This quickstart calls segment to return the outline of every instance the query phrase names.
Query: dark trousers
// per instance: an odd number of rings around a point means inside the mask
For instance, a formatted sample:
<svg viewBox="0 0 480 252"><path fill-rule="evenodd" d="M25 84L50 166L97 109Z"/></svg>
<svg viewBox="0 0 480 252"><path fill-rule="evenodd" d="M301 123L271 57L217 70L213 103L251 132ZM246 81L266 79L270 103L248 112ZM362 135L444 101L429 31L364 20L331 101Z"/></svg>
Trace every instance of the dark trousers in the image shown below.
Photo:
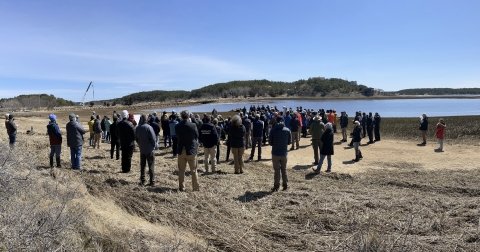
<svg viewBox="0 0 480 252"><path fill-rule="evenodd" d="M126 173L129 172L130 172L131 166L131 162L133 153L134 145L130 145L132 146L122 146L122 162L121 160L122 172Z"/></svg>
<svg viewBox="0 0 480 252"><path fill-rule="evenodd" d="M380 141L380 131L379 133L380 128L379 126L375 126L374 130L375 136L375 141Z"/></svg>
<svg viewBox="0 0 480 252"><path fill-rule="evenodd" d="M231 149L228 138L227 141L227 145L226 160L230 159L229 158L229 157Z"/></svg>
<svg viewBox="0 0 480 252"><path fill-rule="evenodd" d="M253 137L252 142L252 148L250 158L253 158L254 156L256 146L258 145L258 156L259 160L261 158L262 150L262 137Z"/></svg>
<svg viewBox="0 0 480 252"><path fill-rule="evenodd" d="M367 127L367 131L370 143L371 142L373 142L373 128L371 127Z"/></svg>
<svg viewBox="0 0 480 252"><path fill-rule="evenodd" d="M307 135L307 127L306 126L302 126L302 137L306 137Z"/></svg>
<svg viewBox="0 0 480 252"><path fill-rule="evenodd" d="M177 155L178 139L176 136L174 136L170 139L172 139L172 149L173 155Z"/></svg>
<svg viewBox="0 0 480 252"><path fill-rule="evenodd" d="M111 145L110 154L112 160L113 158L113 154L115 150L116 153L116 159L120 159L119 158L120 145L118 141L111 141Z"/></svg>
<svg viewBox="0 0 480 252"><path fill-rule="evenodd" d="M155 183L154 172L154 165L155 157L154 152L152 152L148 154L140 154L140 164L141 172L140 179L142 183L145 182L145 172L146 164L148 161L149 172L150 182L151 184Z"/></svg>
<svg viewBox="0 0 480 252"><path fill-rule="evenodd" d="M362 126L363 132L363 137L367 136L366 135L366 126Z"/></svg>
<svg viewBox="0 0 480 252"><path fill-rule="evenodd" d="M219 162L220 150L220 146L219 148L220 144L217 144L216 147L217 148L216 157L217 162Z"/></svg>

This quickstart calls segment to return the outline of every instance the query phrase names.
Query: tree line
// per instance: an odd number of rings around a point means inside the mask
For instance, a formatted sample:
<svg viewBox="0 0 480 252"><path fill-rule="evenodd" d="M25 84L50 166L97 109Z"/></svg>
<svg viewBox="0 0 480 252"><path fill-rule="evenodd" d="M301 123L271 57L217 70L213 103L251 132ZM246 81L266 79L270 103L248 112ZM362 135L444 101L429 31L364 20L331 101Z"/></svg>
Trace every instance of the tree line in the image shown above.
<svg viewBox="0 0 480 252"><path fill-rule="evenodd" d="M221 97L223 98L270 97L276 97L284 95L291 96L307 96L311 97L320 96L327 96L330 92L335 91L342 94L357 93L367 95L367 91L372 89L362 85L354 85L350 82L346 80L335 78L319 78L302 79L294 82L286 82L262 80L232 81L224 83L219 83L210 85L190 91L164 91L158 90L154 91L134 93L120 98L123 104L130 105L136 102L180 100L202 98L209 98L213 99Z"/></svg>
<svg viewBox="0 0 480 252"><path fill-rule="evenodd" d="M12 98L4 98L0 99L0 104L2 107L15 108L15 109L22 108L29 109L42 107L49 108L64 106L72 106L76 104L72 101L63 99L64 98L58 98L53 95L41 94L32 94L30 95L20 95L16 97Z"/></svg>
<svg viewBox="0 0 480 252"><path fill-rule="evenodd" d="M386 94L412 95L476 95L480 94L480 88L460 88L456 89L450 88L417 88L415 89L404 89L399 91L391 92L386 92Z"/></svg>

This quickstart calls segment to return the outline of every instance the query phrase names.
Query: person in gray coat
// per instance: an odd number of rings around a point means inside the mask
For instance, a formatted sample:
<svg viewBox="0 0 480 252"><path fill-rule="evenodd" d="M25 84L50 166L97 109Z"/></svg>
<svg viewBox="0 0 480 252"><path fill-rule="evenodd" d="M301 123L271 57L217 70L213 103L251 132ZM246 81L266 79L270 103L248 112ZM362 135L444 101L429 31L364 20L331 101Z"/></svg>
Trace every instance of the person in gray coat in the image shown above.
<svg viewBox="0 0 480 252"><path fill-rule="evenodd" d="M156 140L155 133L153 129L147 122L148 120L147 115L143 114L140 117L139 125L135 131L135 139L139 146L140 150L140 161L141 171L140 180L141 180L140 184L143 185L145 184L145 171L146 163L148 162L150 181L149 186L155 186L154 171L154 165L155 157L154 152Z"/></svg>
<svg viewBox="0 0 480 252"><path fill-rule="evenodd" d="M69 115L69 123L66 124L67 146L70 147L71 157L72 169L78 170L82 170L81 165L82 147L84 143L84 139L83 135L87 132L83 128L80 123L76 122L76 117L73 113Z"/></svg>

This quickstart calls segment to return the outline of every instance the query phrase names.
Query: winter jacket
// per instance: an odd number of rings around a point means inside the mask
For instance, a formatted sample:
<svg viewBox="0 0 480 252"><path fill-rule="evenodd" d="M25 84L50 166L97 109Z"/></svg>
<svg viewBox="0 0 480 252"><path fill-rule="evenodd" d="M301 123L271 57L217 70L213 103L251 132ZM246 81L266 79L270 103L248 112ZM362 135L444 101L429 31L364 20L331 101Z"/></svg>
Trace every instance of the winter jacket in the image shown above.
<svg viewBox="0 0 480 252"><path fill-rule="evenodd" d="M115 122L110 125L110 130L111 142L113 143L117 143L119 138L118 137L116 128L117 128L118 123Z"/></svg>
<svg viewBox="0 0 480 252"><path fill-rule="evenodd" d="M251 120L246 117L245 117L243 121L242 119L242 123L245 128L246 133L247 132L250 132L251 128Z"/></svg>
<svg viewBox="0 0 480 252"><path fill-rule="evenodd" d="M183 120L176 125L175 128L178 140L177 153L181 154L183 149L185 149L186 155L196 155L198 150L198 144L197 140L199 136L198 130L195 124L187 120Z"/></svg>
<svg viewBox="0 0 480 252"><path fill-rule="evenodd" d="M362 138L361 136L362 128L360 125L359 126L355 126L354 130L353 131L353 142L360 142Z"/></svg>
<svg viewBox="0 0 480 252"><path fill-rule="evenodd" d="M322 147L320 151L320 154L323 155L333 155L334 153L334 137L333 130L331 129L326 129L322 136L321 137Z"/></svg>
<svg viewBox="0 0 480 252"><path fill-rule="evenodd" d="M106 120L105 123L105 132L110 132L110 127L112 123L110 120Z"/></svg>
<svg viewBox="0 0 480 252"><path fill-rule="evenodd" d="M292 140L291 131L287 128L283 122L279 122L281 123L276 123L275 125L270 132L269 139L269 143L272 147L272 151L271 152L273 156L287 156L287 149L288 145L290 145Z"/></svg>
<svg viewBox="0 0 480 252"><path fill-rule="evenodd" d="M215 146L216 146L219 140L219 136L216 129L214 125L210 123L204 123L201 127L200 129L199 136L200 141L203 143L204 148L211 148Z"/></svg>
<svg viewBox="0 0 480 252"><path fill-rule="evenodd" d="M66 124L66 128L67 144L68 147L74 147L81 146L84 144L84 140L83 136L86 132L81 125L81 124L75 121L70 121L70 122Z"/></svg>
<svg viewBox="0 0 480 252"><path fill-rule="evenodd" d="M426 117L421 120L419 130L428 130L428 117Z"/></svg>
<svg viewBox="0 0 480 252"><path fill-rule="evenodd" d="M106 118L103 118L101 122L101 130L105 132L106 132Z"/></svg>
<svg viewBox="0 0 480 252"><path fill-rule="evenodd" d="M340 118L340 122L341 128L346 128L348 125L348 116L341 116Z"/></svg>
<svg viewBox="0 0 480 252"><path fill-rule="evenodd" d="M10 119L6 125L7 129L7 134L9 135L16 134L17 132L17 126L14 122L12 118L11 121Z"/></svg>
<svg viewBox="0 0 480 252"><path fill-rule="evenodd" d="M137 127L137 123L134 118L134 115L129 115L128 121L130 121L135 129L136 125Z"/></svg>
<svg viewBox="0 0 480 252"><path fill-rule="evenodd" d="M93 129L94 129L94 133L97 134L103 133L102 132L101 123L99 119L95 119Z"/></svg>
<svg viewBox="0 0 480 252"><path fill-rule="evenodd" d="M284 123L285 127L289 128L290 130L290 123L292 119L293 118L289 115L286 115L284 118Z"/></svg>
<svg viewBox="0 0 480 252"><path fill-rule="evenodd" d="M88 124L89 128L89 132L90 134L94 134L94 119L93 119L89 121Z"/></svg>
<svg viewBox="0 0 480 252"><path fill-rule="evenodd" d="M117 123L116 132L117 135L120 141L121 146L133 146L135 142L135 130L134 126L131 122L126 119L123 119L123 120Z"/></svg>
<svg viewBox="0 0 480 252"><path fill-rule="evenodd" d="M169 123L170 122L166 116L166 115L162 117L161 122L161 127L163 131L163 135L166 136L171 135Z"/></svg>
<svg viewBox="0 0 480 252"><path fill-rule="evenodd" d="M146 123L141 123L135 130L135 139L139 146L141 155L142 154L149 154L153 152L154 151L156 139L154 131L152 127Z"/></svg>
<svg viewBox="0 0 480 252"><path fill-rule="evenodd" d="M301 128L303 126L302 117L298 112L297 114L297 119L299 120L300 126Z"/></svg>
<svg viewBox="0 0 480 252"><path fill-rule="evenodd" d="M369 116L366 121L366 125L368 128L372 128L373 126L373 117L371 117Z"/></svg>
<svg viewBox="0 0 480 252"><path fill-rule="evenodd" d="M325 129L325 125L322 121L318 120L314 120L312 124L310 125L309 130L310 133L312 137L312 140L320 140L322 135L323 135Z"/></svg>
<svg viewBox="0 0 480 252"><path fill-rule="evenodd" d="M176 126L179 122L177 120L173 120L173 119L169 121L170 134L172 137L176 137L175 125Z"/></svg>
<svg viewBox="0 0 480 252"><path fill-rule="evenodd" d="M379 116L375 116L374 118L374 122L375 128L376 128L380 127L381 117Z"/></svg>
<svg viewBox="0 0 480 252"><path fill-rule="evenodd" d="M160 128L159 124L154 121L155 120L151 120L150 119L149 124L152 128L154 131L155 136L158 136L160 132Z"/></svg>
<svg viewBox="0 0 480 252"><path fill-rule="evenodd" d="M236 127L231 125L229 128L229 134L228 132L229 137L228 138L230 145L231 148L244 148L245 146L245 138L244 140L246 130L245 127L246 126L241 125L240 127Z"/></svg>
<svg viewBox="0 0 480 252"><path fill-rule="evenodd" d="M252 138L253 137L262 137L263 135L264 123L263 121L259 119L255 119L253 122Z"/></svg>
<svg viewBox="0 0 480 252"><path fill-rule="evenodd" d="M292 119L290 123L290 128L291 132L298 132L299 130L300 124L300 120L296 117Z"/></svg>
<svg viewBox="0 0 480 252"><path fill-rule="evenodd" d="M47 128L47 133L49 136L50 145L52 146L55 145L61 145L62 143L62 136L59 128L56 122L52 121L46 126Z"/></svg>
<svg viewBox="0 0 480 252"><path fill-rule="evenodd" d="M446 127L446 125L444 124L438 123L436 127L436 136L438 139L442 139L443 141L444 137L444 131Z"/></svg>

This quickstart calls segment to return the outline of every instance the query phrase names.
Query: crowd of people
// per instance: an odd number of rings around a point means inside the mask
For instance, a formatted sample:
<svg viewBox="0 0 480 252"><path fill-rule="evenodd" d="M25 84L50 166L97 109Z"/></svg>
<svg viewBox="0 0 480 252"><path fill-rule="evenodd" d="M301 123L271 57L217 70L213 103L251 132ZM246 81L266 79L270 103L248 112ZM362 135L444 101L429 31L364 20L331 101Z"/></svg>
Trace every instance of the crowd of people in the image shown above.
<svg viewBox="0 0 480 252"><path fill-rule="evenodd" d="M124 173L130 172L133 153L138 144L140 155L140 184L146 185L146 168L148 164L149 178L148 185L155 186L155 152L161 144L160 132L163 131L163 146L171 149L172 156L177 158L179 174L179 191L185 190L184 180L187 163L190 170L193 190L199 190L197 170L198 166L197 155L203 147L205 173L215 173L219 162L221 140L226 144L226 161L233 155L234 174L243 174L245 169L243 157L245 151L251 148L248 160L252 161L256 155L258 161L262 161L262 146L271 145L272 164L274 169L274 182L271 191L279 191L281 181L283 190L288 189L287 160L288 152L299 149L301 139L310 135L313 152L313 172L320 173L325 157L327 161L326 173L332 170L331 156L334 155L334 136L339 126L341 130L341 142L347 142L347 136L350 130L352 139L349 145L355 150L354 162L360 161L363 157L360 147L361 140L368 136L368 145L380 141L381 116L377 113L373 114L358 111L352 121L344 110L338 116L335 109L325 110L304 109L300 106L295 109L284 107L280 109L275 106L252 106L248 110L245 106L236 116L224 118L214 109L211 114L205 113L201 119L199 114L194 115L187 110L182 111L178 114L173 110L169 115L165 111L160 116L155 112L151 114L141 114L138 123L127 110L118 113L114 111L112 117L105 116L101 119L94 111L88 123L89 145L93 148L100 148L101 139L110 144L110 158L121 159L121 168ZM70 149L71 167L76 170L82 170L81 161L84 136L87 132L78 120L79 116L72 113L66 126L67 145ZM60 155L63 138L54 113L50 114L47 129L51 148L50 155L50 167L54 167L54 156L57 167L61 167ZM12 114L6 114L5 125L10 141L10 147L14 147L18 127ZM446 126L441 118L436 127L436 133L440 146L438 150L443 151L443 137ZM428 118L424 113L420 119L420 130L423 140L422 144L427 144L425 135L428 128ZM348 130L349 122L353 122L353 129Z"/></svg>

